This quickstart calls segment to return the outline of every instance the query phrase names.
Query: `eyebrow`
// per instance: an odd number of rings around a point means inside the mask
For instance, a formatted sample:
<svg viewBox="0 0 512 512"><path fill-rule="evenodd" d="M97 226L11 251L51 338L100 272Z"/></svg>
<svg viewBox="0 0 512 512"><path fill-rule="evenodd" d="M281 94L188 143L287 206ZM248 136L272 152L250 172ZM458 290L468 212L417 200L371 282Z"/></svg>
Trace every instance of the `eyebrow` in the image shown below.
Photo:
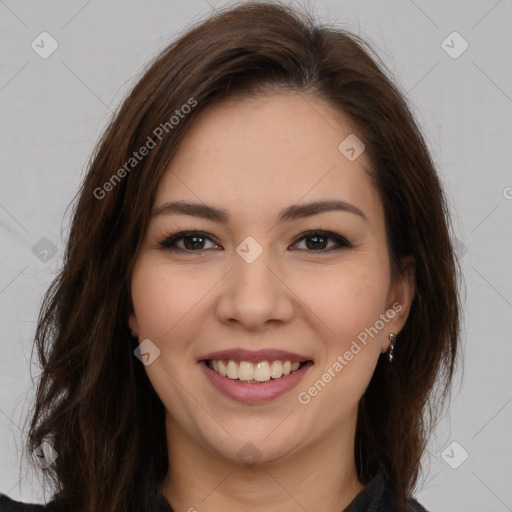
<svg viewBox="0 0 512 512"><path fill-rule="evenodd" d="M311 216L330 211L341 211L351 213L361 217L366 222L368 222L368 218L359 208L352 204L339 200L326 200L324 201L317 201L299 205L294 205L284 208L279 214L277 222L283 222ZM157 207L152 214L152 218L164 214L180 214L194 216L224 223L228 223L230 217L227 210L200 203L194 203L182 201L168 202Z"/></svg>

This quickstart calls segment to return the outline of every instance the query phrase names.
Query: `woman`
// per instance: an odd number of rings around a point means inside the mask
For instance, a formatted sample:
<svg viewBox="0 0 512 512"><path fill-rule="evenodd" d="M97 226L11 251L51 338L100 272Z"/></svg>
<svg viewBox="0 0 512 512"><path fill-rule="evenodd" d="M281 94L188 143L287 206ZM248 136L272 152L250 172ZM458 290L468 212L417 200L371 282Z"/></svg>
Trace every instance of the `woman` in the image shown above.
<svg viewBox="0 0 512 512"><path fill-rule="evenodd" d="M99 142L76 204L63 269L46 294L35 339L42 368L26 449L33 453L53 489L53 501L27 510L63 511L278 510L364 511L425 510L412 496L429 433L449 392L458 352L459 311L457 272L444 193L422 136L401 94L362 40L341 30L317 26L310 17L275 3L253 3L223 11L191 29L156 58L129 95ZM2 496L2 510L23 510L21 504Z"/></svg>

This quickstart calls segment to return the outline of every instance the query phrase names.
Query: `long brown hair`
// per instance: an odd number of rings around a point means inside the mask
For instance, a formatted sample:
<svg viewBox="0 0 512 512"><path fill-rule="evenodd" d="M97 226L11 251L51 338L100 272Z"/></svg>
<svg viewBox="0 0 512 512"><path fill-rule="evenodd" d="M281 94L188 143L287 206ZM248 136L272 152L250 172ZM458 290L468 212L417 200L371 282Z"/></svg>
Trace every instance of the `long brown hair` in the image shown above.
<svg viewBox="0 0 512 512"><path fill-rule="evenodd" d="M130 286L132 268L150 216L156 188L177 147L198 114L209 105L226 97L255 95L269 88L315 94L347 117L357 126L372 166L370 171L384 206L389 251L394 275L400 275L405 257L415 258L415 295L407 323L399 335L394 362L390 365L382 355L368 388L360 402L355 445L356 466L361 483L367 483L382 467L403 505L412 493L419 474L421 458L438 412L448 398L457 357L459 325L458 268L451 241L449 214L442 187L423 137L402 94L372 49L356 36L338 28L316 25L312 16L274 2L245 4L218 12L185 33L154 60L117 111L96 147L74 206L70 232L62 269L45 296L38 322L35 340L41 370L26 448L30 453L46 438L51 438L58 457L44 473L62 510L84 511L144 512L168 469L163 406L133 352L137 345L126 324L131 309Z"/></svg>

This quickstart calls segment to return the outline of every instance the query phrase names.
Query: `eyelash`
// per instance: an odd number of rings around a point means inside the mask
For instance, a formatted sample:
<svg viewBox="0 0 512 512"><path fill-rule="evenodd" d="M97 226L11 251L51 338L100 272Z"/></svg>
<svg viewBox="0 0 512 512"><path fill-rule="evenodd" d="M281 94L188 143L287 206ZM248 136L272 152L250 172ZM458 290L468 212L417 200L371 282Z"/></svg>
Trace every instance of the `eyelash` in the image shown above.
<svg viewBox="0 0 512 512"><path fill-rule="evenodd" d="M207 239L218 245L207 233L200 231L189 230L176 232L171 231L166 233L163 239L158 242L159 247L165 250L176 251L188 253L201 253L209 249L190 250L177 247L175 243L186 238L199 237L197 238ZM312 230L302 234L292 243L295 245L303 240L317 236L333 240L337 245L333 248L316 250L310 249L304 249L309 252L320 253L326 253L345 248L353 248L354 246L345 238L332 232L320 230Z"/></svg>

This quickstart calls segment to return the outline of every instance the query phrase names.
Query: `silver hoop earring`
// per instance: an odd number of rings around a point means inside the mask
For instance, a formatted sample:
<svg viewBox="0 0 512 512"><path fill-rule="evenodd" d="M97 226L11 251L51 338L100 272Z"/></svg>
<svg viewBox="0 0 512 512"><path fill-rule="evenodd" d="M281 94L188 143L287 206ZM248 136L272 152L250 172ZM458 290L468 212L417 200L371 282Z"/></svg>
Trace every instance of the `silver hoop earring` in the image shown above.
<svg viewBox="0 0 512 512"><path fill-rule="evenodd" d="M390 363L392 363L394 358L394 350L397 337L394 333L390 333L392 334L389 334L389 339L390 343L388 353L388 359Z"/></svg>

